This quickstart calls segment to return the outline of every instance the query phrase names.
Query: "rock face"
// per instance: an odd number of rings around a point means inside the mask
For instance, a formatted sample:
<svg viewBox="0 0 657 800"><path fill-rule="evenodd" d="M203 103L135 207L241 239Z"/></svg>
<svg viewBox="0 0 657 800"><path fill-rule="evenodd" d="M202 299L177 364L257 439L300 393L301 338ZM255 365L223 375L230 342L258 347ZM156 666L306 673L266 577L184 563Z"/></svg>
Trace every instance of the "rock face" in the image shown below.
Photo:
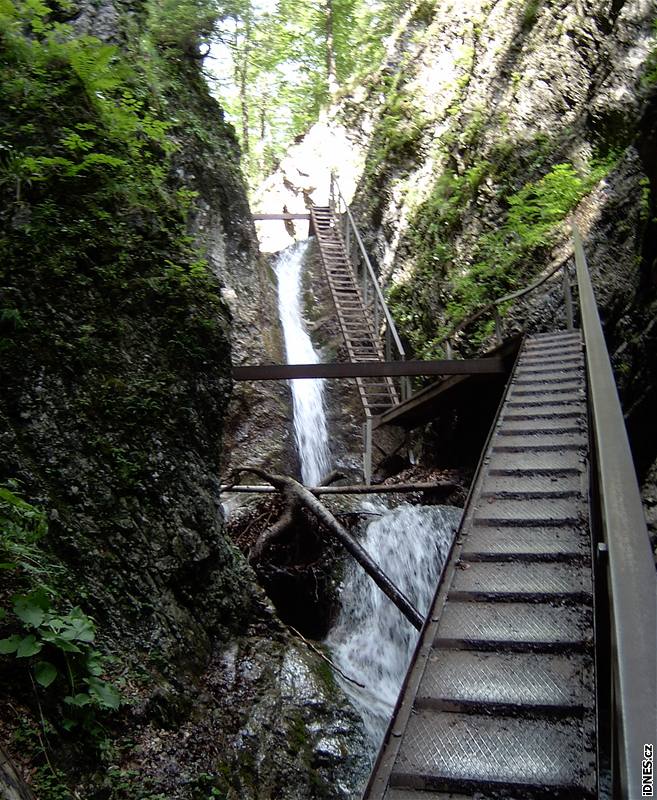
<svg viewBox="0 0 657 800"><path fill-rule="evenodd" d="M223 442L232 442L234 459L243 460L275 435L281 460L286 448L284 394L277 395L278 416L247 413L265 394L257 389L230 412L231 306L236 359L255 361L279 352L275 329L268 269L260 260L239 168L236 142L186 50L158 37L146 6L102 1L42 14L28 37L21 26L33 9L21 6L25 18L2 17L3 79L0 91L0 138L12 169L0 182L0 335L2 396L0 400L0 478L48 514L49 531L42 543L44 558L60 564L53 602L64 611L77 604L96 619L99 648L115 657L106 677L119 685L126 705L85 730L64 732L66 687L40 689L38 707L28 672L6 655L0 656L2 738L30 773L39 797L133 798L262 797L344 798L358 772L363 734L339 689L332 685L321 660L281 625L242 555L224 536L219 479ZM37 743L41 708L52 728L49 758L57 774L45 767L42 748L26 743L25 734ZM10 590L32 588L30 575L20 587L7 582L0 591L1 606L8 607ZM0 620L0 639L14 632L12 615ZM71 26L46 42L49 25Z"/></svg>
<svg viewBox="0 0 657 800"><path fill-rule="evenodd" d="M489 300L528 285L534 278L573 258L569 229L574 221L582 231L641 479L646 476L657 455L657 431L651 410L655 401L655 183L656 179L655 144L654 5L648 0L543 3L532 0L469 0L443 3L418 2L409 9L390 42L386 63L358 86L343 89L342 98L291 151L257 197L260 211L302 211L310 200L325 202L329 172L335 168L348 196L356 183L354 210L408 349L418 357L441 357L449 330ZM506 330L544 330L564 321L561 282L556 278L540 293L504 312ZM453 342L463 354L491 342L493 319L485 318ZM271 249L282 245L278 236Z"/></svg>
<svg viewBox="0 0 657 800"><path fill-rule="evenodd" d="M444 338L455 325L490 300L530 284L533 278L572 258L569 225L574 222L581 230L622 397L640 477L645 477L657 454L657 432L652 411L655 400L655 180L654 5L643 0L555 3L470 0L461 3L417 4L384 69L367 87L371 134L354 206L369 249L374 255L396 319L410 349L419 357L441 357ZM544 330L564 320L560 281L555 279L529 301L505 311L506 328ZM453 342L464 354L491 341L492 320L484 318ZM364 118L345 102L335 117L345 126Z"/></svg>

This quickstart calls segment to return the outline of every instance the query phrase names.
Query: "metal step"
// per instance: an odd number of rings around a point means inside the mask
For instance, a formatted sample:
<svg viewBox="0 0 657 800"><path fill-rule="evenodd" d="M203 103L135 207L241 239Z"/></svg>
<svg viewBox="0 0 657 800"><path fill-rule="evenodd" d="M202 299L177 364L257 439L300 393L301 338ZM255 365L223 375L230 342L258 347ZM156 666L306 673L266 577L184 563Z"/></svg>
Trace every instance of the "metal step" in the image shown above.
<svg viewBox="0 0 657 800"><path fill-rule="evenodd" d="M590 608L574 608L568 605L523 603L469 602L454 601L446 604L434 643L434 647L458 647L462 649L473 649L560 652L579 652L589 647L592 641L592 620Z"/></svg>
<svg viewBox="0 0 657 800"><path fill-rule="evenodd" d="M446 650L430 654L417 695L418 704L427 706L441 701L471 705L516 707L523 706L568 710L573 713L592 705L593 669L592 661L589 655L552 655L528 653L495 653L475 651Z"/></svg>
<svg viewBox="0 0 657 800"><path fill-rule="evenodd" d="M587 560L590 556L590 542L588 536L575 526L550 527L534 526L508 528L510 527L480 526L470 532L463 546L461 558L468 561L481 560L499 560L505 557L514 562L526 560L537 561L576 560Z"/></svg>
<svg viewBox="0 0 657 800"><path fill-rule="evenodd" d="M450 599L515 599L525 601L529 599L575 599L590 602L592 592L590 570L580 564L562 563L527 563L459 562L450 594Z"/></svg>
<svg viewBox="0 0 657 800"><path fill-rule="evenodd" d="M580 722L536 719L441 713L420 709L409 718L406 734L408 746L400 753L390 780L391 786L401 787L410 785L415 788L475 788L524 791L532 788L552 790L551 797L592 798L595 788L595 749L592 743L582 739Z"/></svg>

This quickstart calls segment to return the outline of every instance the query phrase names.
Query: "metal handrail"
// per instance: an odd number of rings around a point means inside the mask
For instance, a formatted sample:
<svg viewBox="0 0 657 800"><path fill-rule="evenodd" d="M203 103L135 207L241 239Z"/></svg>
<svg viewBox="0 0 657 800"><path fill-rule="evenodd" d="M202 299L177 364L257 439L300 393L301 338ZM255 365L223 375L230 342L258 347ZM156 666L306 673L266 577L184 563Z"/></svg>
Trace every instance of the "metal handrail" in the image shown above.
<svg viewBox="0 0 657 800"><path fill-rule="evenodd" d="M517 300L532 293L560 271L564 269L564 295L567 326L570 330L573 326L572 297L567 265L570 259L566 258L553 269L528 286L505 295L490 302L454 326L447 335L440 340L439 344L445 345L447 359L452 358L452 341L454 336L488 313L493 312L495 324L496 343L501 344L503 339L501 319L498 308L508 302ZM334 213L341 214L340 204L344 206L347 221L346 236L347 254L350 255L349 234L352 230L354 235L385 318L387 329L391 335L400 358L404 360L406 355L393 319L386 302L377 278L357 227L350 208L343 195L334 173L331 173L330 205ZM364 301L367 302L367 284L364 279ZM378 327L377 308L375 302L375 327Z"/></svg>
<svg viewBox="0 0 657 800"><path fill-rule="evenodd" d="M355 238L364 266L361 266L362 276L362 291L365 307L369 306L369 285L373 287L374 294L372 300L372 314L375 333L378 338L381 334L379 313L382 312L385 323L385 343L386 359L391 360L406 360L406 353L368 254L350 208L342 193L336 177L332 173L330 191L330 206L334 214L339 217L344 214L345 226L344 235L346 252L353 269L357 273L357 265L353 263L351 251L351 234ZM412 395L412 385L409 377L401 377L401 397L402 401L409 399ZM393 345L396 352L396 358L393 352Z"/></svg>
<svg viewBox="0 0 657 800"><path fill-rule="evenodd" d="M338 196L345 205L346 212L348 219L362 255L375 291L380 303L387 324L389 328L398 353L402 360L406 359L406 354L399 336L393 319L382 292L376 275L357 228L351 211L338 188Z"/></svg>
<svg viewBox="0 0 657 800"><path fill-rule="evenodd" d="M481 308L465 319L455 325L446 336L441 339L439 344L446 344L448 353L451 353L451 341L455 335L468 327L483 316L492 311L495 316L497 344L501 344L501 320L499 316L499 307L508 302L517 300L532 293L560 271L564 269L564 289L567 323L567 328L572 328L572 299L570 293L570 284L568 276L568 259L564 259L561 263L533 283L519 290L510 293L494 300Z"/></svg>
<svg viewBox="0 0 657 800"><path fill-rule="evenodd" d="M613 779L623 798L641 798L643 745L654 744L657 725L656 693L657 613L657 578L639 489L621 407L587 265L580 232L573 226L573 235L582 329L585 343L593 433L592 442L596 458L602 533L606 545L612 645L612 721L614 736Z"/></svg>

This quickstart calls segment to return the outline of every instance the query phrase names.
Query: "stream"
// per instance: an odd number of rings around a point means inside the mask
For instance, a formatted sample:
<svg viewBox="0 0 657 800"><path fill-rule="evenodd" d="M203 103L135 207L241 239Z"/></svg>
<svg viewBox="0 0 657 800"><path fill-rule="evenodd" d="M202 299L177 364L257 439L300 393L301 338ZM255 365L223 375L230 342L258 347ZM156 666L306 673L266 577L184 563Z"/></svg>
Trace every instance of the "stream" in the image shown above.
<svg viewBox="0 0 657 800"><path fill-rule="evenodd" d="M358 565L349 560L340 589L340 609L337 620L325 641L337 666L347 675L365 686L361 688L335 674L362 719L371 744L370 754L373 759L384 734L419 634ZM461 510L454 507L401 505L391 510L378 496L375 501L354 501L354 506L375 516L362 532L361 543L375 561L424 616L430 606L438 579L461 515ZM315 486L332 467L324 401L324 380L291 380L295 434L303 483ZM319 357L312 345L302 314L302 273L309 242L302 241L281 252L274 263L279 289L279 309L288 363L319 363Z"/></svg>
<svg viewBox="0 0 657 800"><path fill-rule="evenodd" d="M361 688L337 675L337 679L362 718L375 754L384 734L418 638L418 632L357 564L349 562L340 590L340 613L326 640L336 663L344 673L366 687ZM414 506L405 504L391 510L379 502L375 504L365 502L362 507L369 512L377 511L383 515L369 524L360 542L385 573L408 597L424 617L429 609L439 576L461 516L461 509L443 506Z"/></svg>
<svg viewBox="0 0 657 800"><path fill-rule="evenodd" d="M301 466L301 477L304 484L315 487L332 468L324 403L324 381L320 379L298 379L290 381L293 400L293 418L295 438ZM320 358L314 349L303 318L302 309L302 272L309 241L299 242L283 251L276 258L274 269L278 282L278 307L284 339L287 364L320 364Z"/></svg>

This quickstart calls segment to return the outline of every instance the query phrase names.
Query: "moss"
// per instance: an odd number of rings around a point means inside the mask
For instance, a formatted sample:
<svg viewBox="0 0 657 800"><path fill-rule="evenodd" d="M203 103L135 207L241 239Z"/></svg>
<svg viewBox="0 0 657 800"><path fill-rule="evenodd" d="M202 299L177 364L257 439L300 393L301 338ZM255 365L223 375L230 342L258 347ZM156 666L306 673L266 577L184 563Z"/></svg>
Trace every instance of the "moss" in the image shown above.
<svg viewBox="0 0 657 800"><path fill-rule="evenodd" d="M525 2L522 10L521 21L523 31L528 31L533 27L537 20L541 5L541 0L525 0Z"/></svg>
<svg viewBox="0 0 657 800"><path fill-rule="evenodd" d="M417 100L400 81L399 74L395 76L385 76L380 89L385 98L378 123L373 134L366 169L366 179L375 180L383 169L388 170L412 163L414 157L418 154L423 135L430 121Z"/></svg>
<svg viewBox="0 0 657 800"><path fill-rule="evenodd" d="M427 25L431 24L435 16L436 10L436 0L420 0L415 7L411 21L412 22Z"/></svg>
<svg viewBox="0 0 657 800"><path fill-rule="evenodd" d="M443 339L457 324L485 305L528 282L542 253L554 243L559 224L574 206L614 164L609 160L593 164L581 174L569 163L555 164L540 177L513 190L518 175L524 171L528 156L519 155L512 143L500 142L492 152L493 160L476 159L460 174L448 169L441 174L427 200L419 206L409 228L408 238L415 255L415 266L409 280L392 286L389 292L389 301L395 317L417 356L428 359L444 356ZM489 182L502 214L498 228L483 232L468 253L469 259L465 263L454 246L467 210L476 205L483 182ZM484 317L468 331L468 348L476 351L493 331L493 320ZM548 141L541 136L532 149L533 170L539 168L549 157Z"/></svg>

